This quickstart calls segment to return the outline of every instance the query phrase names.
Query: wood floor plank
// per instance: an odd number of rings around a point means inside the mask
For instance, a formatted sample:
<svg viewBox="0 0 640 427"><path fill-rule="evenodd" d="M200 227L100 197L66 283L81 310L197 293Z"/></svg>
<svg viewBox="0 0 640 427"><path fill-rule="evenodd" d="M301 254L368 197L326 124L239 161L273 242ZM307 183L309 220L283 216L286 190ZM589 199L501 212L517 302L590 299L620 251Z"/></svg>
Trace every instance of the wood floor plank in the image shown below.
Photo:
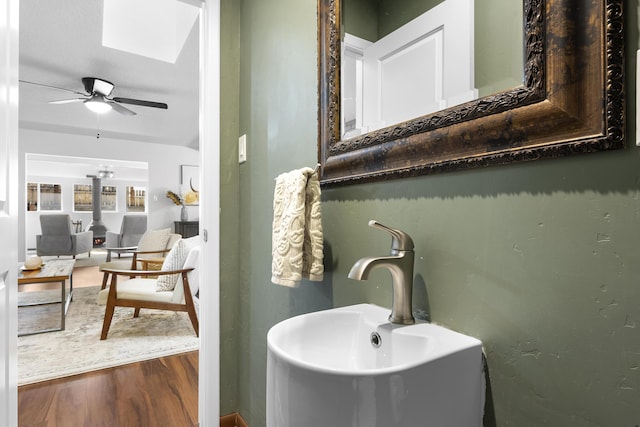
<svg viewBox="0 0 640 427"><path fill-rule="evenodd" d="M166 358L167 369L175 374L169 379L170 386L169 388L176 396L180 396L181 403L186 417L185 422L189 422L193 424L197 424L197 415L198 399L197 386L198 370L197 359L192 358L182 361ZM196 379L196 384L192 383L193 379Z"/></svg>
<svg viewBox="0 0 640 427"><path fill-rule="evenodd" d="M168 365L164 363L166 361L157 360L152 372L147 372L146 379L149 386L162 391L151 396L152 400L152 406L156 408L156 415L159 419L168 421L168 425L189 425L188 415L182 409L181 395L179 391L179 385L180 379L174 378L168 380L164 373L171 370ZM177 374L176 370L173 374Z"/></svg>
<svg viewBox="0 0 640 427"><path fill-rule="evenodd" d="M155 363L155 359L141 365L140 364L128 365L128 370L120 370L115 372L117 378L116 383L117 387L116 394L118 398L115 403L118 410L118 415L119 419L132 426L139 425L158 425L151 399L150 393L160 393L164 392L155 385L144 375L143 368Z"/></svg>
<svg viewBox="0 0 640 427"><path fill-rule="evenodd" d="M54 397L54 389L50 387L39 387L37 388L32 388L28 394L22 393L18 393L18 404L20 411L24 412L25 418L28 422L23 423L26 426L34 426L43 425L38 423L43 423L46 418L47 411ZM36 420L40 420L37 423ZM24 425L21 422L20 425Z"/></svg>
<svg viewBox="0 0 640 427"><path fill-rule="evenodd" d="M94 374L85 378L87 399L88 399L85 425L102 427L113 426L117 425L116 396L116 385L113 376L103 371L99 371ZM99 405L102 409L98 412L90 409Z"/></svg>
<svg viewBox="0 0 640 427"><path fill-rule="evenodd" d="M65 384L56 389L54 393L54 397L47 411L46 423L50 426L61 426L65 425L74 426L80 426L84 424L84 415L87 411L82 397L84 396L84 387L75 387L71 384Z"/></svg>
<svg viewBox="0 0 640 427"><path fill-rule="evenodd" d="M61 379L22 386L18 391L19 427L57 426L113 426L132 427L197 426L198 351L186 353L103 370Z"/></svg>

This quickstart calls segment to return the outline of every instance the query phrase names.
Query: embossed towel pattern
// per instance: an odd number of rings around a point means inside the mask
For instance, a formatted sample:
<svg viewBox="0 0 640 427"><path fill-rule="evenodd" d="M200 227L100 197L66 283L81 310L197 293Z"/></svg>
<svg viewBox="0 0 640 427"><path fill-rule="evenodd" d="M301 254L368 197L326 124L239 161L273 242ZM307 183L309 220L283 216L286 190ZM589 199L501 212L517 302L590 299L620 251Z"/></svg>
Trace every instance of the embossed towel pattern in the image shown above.
<svg viewBox="0 0 640 427"><path fill-rule="evenodd" d="M303 278L314 281L323 281L323 239L321 217L320 184L317 176L312 168L303 168L279 175L276 179L273 205L274 213L272 229L272 276L271 281L276 284L292 287L297 287Z"/></svg>

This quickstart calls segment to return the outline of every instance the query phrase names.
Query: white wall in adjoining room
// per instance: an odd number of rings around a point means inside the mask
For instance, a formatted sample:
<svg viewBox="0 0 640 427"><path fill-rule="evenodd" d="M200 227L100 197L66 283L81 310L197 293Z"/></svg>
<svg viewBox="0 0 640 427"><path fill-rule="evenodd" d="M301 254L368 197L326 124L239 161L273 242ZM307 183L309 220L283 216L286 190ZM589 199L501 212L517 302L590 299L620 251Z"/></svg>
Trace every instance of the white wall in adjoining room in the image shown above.
<svg viewBox="0 0 640 427"><path fill-rule="evenodd" d="M40 214L56 214L61 213L70 215L73 221L82 220L82 227L86 230L91 223L93 214L91 211L81 212L74 211L73 200L73 189L75 184L92 184L92 178L78 176L73 178L31 174L28 167L26 183L57 184L62 186L62 211L25 211L25 228L26 250L36 249L36 235L41 233ZM113 179L102 179L102 185L116 186L117 211L102 211L102 220L109 231L119 231L121 226L122 218L125 214L137 215L138 213L126 213L126 186L148 188L148 180L121 180Z"/></svg>
<svg viewBox="0 0 640 427"><path fill-rule="evenodd" d="M19 219L19 255L22 260L26 253L27 244L26 231L26 175L25 158L27 153L106 159L146 162L148 167L147 203L148 229L173 228L173 222L180 219L180 207L173 204L165 195L168 190L178 193L180 189L180 165L199 165L199 150L187 147L127 140L110 139L102 137L98 139L92 136L67 134L20 128L19 133L19 162L20 186L19 205L23 207ZM189 220L198 220L198 206L189 206ZM110 222L109 213L103 212L103 219L109 230L119 230L119 224L112 229ZM83 224L91 222L91 214L87 213L88 218L83 220ZM80 219L80 214L73 213L72 217ZM39 232L39 220L37 220L37 229Z"/></svg>

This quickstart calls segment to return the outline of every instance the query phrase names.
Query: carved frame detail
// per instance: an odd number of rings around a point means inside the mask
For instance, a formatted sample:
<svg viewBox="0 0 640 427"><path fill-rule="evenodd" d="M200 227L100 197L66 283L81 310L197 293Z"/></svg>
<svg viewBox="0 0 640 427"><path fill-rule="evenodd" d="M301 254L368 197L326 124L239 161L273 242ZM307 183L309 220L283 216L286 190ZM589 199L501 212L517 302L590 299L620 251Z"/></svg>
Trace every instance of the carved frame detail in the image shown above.
<svg viewBox="0 0 640 427"><path fill-rule="evenodd" d="M523 161L560 157L572 154L624 148L624 77L623 0L615 0L574 2L570 0L523 0L524 13L525 77L522 86L346 140L340 140L340 0L318 0L318 45L319 53L318 76L319 109L318 158L321 165L321 182L322 186L351 184L421 175Z"/></svg>

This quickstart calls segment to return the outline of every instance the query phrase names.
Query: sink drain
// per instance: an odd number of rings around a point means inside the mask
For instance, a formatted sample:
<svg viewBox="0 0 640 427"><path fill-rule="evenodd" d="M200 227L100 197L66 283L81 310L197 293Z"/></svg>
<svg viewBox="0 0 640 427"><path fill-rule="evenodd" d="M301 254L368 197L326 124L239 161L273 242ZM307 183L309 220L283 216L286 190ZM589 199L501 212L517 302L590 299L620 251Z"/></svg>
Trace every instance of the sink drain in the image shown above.
<svg viewBox="0 0 640 427"><path fill-rule="evenodd" d="M378 348L381 346L381 339L380 335L376 332L372 332L370 335L370 341L373 347Z"/></svg>

